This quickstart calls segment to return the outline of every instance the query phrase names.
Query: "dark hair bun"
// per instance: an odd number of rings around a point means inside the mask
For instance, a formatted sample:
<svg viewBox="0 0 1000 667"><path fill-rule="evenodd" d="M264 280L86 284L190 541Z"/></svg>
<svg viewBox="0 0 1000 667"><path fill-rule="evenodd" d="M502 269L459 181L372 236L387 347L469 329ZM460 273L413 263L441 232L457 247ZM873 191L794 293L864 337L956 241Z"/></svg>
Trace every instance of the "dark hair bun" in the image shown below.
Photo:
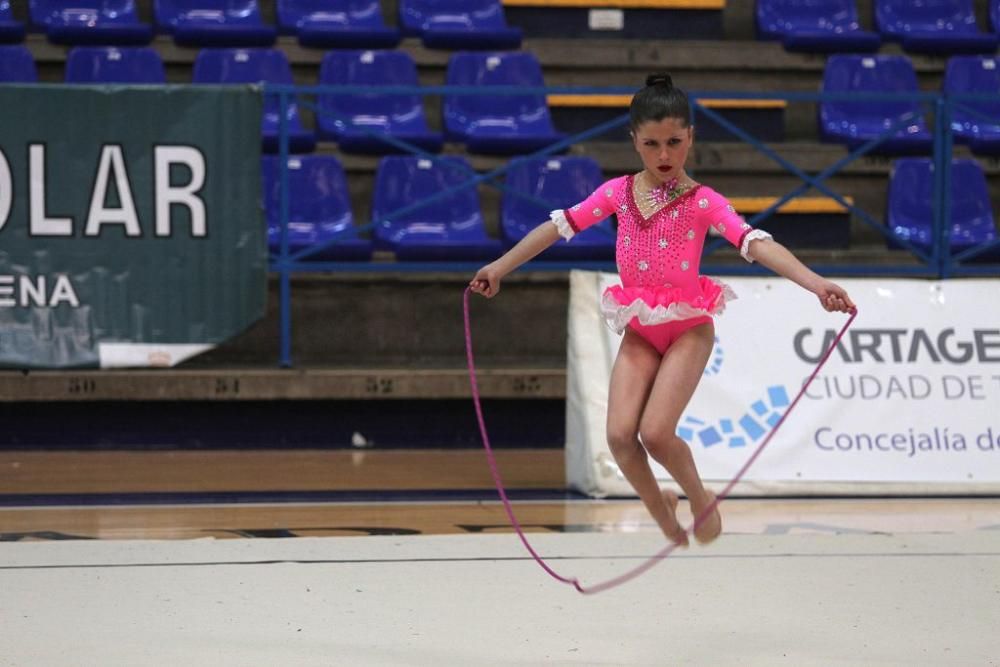
<svg viewBox="0 0 1000 667"><path fill-rule="evenodd" d="M663 86L669 89L674 87L671 76L665 73L654 73L646 77L646 87L657 86Z"/></svg>

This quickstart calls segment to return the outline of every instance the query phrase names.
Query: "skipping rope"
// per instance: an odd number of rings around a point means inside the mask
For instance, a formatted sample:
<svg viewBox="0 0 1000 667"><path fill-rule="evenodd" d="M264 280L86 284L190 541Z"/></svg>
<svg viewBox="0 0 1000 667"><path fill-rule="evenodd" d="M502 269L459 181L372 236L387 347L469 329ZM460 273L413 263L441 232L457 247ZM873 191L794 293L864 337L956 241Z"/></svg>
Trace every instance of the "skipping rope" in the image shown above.
<svg viewBox="0 0 1000 667"><path fill-rule="evenodd" d="M576 577L571 578L558 574L541 558L528 541L514 513L506 492L489 439L483 415L472 348L469 301L471 289L467 287L464 292L463 301L466 354L473 401L480 431L488 462L496 488L511 524L526 549L545 572L558 581L572 586L583 595L595 594L619 586L641 575L669 555L679 546L675 543L671 543L636 567L614 578L585 587ZM686 530L689 535L708 518L722 500L726 498L767 446L771 439L802 397L857 316L857 309L851 311L850 316L788 408L732 479Z"/></svg>

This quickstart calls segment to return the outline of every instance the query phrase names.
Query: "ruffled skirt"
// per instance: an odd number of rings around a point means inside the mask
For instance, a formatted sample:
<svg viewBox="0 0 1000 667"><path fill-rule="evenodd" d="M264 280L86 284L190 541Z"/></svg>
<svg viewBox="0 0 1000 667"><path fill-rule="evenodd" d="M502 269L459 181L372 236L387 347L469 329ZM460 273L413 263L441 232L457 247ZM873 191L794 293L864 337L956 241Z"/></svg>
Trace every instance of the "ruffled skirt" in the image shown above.
<svg viewBox="0 0 1000 667"><path fill-rule="evenodd" d="M675 287L648 287L615 285L606 289L602 297L601 310L609 326L620 334L634 318L641 324L647 326L704 316L712 316L722 313L727 302L736 299L736 295L728 285L700 275L692 297L692 290Z"/></svg>

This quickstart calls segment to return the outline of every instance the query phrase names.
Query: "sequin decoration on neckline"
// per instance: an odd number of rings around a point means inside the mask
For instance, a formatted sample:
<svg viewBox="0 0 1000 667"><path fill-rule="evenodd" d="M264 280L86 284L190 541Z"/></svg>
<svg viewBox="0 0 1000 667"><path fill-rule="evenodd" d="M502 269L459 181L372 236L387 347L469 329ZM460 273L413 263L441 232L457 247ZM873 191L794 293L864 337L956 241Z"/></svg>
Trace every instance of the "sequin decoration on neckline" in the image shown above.
<svg viewBox="0 0 1000 667"><path fill-rule="evenodd" d="M626 186L628 191L627 201L632 213L641 227L645 227L652 223L655 218L661 214L672 209L676 210L678 204L689 197L700 189L701 184L695 183L688 188L671 199L648 215L644 215L637 199L635 190L636 182L636 175L628 175ZM672 184L669 180L665 186ZM644 195L642 200L646 201L646 195Z"/></svg>
<svg viewBox="0 0 1000 667"><path fill-rule="evenodd" d="M679 179L676 176L668 181L655 186L648 190L644 196L644 200L648 208L654 209L670 203L688 190L691 186L687 185L683 186L679 185Z"/></svg>

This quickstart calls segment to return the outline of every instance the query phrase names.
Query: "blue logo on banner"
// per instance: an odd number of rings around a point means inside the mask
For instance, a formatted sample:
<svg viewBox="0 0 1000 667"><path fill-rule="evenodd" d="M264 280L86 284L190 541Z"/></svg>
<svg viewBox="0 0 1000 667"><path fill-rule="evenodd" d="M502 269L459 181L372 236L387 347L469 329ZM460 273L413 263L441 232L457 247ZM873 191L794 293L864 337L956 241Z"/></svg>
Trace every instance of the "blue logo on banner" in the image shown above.
<svg viewBox="0 0 1000 667"><path fill-rule="evenodd" d="M705 448L724 443L731 448L739 448L758 441L772 428L776 425L789 406L790 401L785 387L780 385L767 387L766 396L753 402L742 416L735 419L725 418L713 423L688 415L677 429L677 435L688 442L698 441Z"/></svg>

